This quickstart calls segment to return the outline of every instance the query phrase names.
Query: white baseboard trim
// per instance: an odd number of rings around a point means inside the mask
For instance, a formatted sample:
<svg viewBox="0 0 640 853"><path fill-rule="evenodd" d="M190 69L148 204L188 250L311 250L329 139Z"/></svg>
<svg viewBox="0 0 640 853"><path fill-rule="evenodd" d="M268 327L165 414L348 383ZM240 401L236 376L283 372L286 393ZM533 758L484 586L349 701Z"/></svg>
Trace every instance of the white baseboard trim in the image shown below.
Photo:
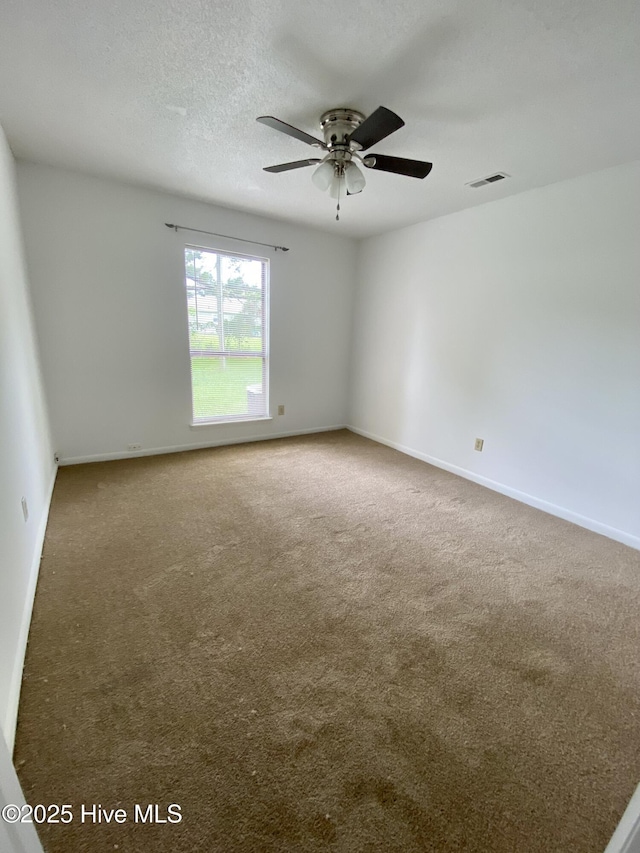
<svg viewBox="0 0 640 853"><path fill-rule="evenodd" d="M48 489L36 534L28 585L21 621L20 632L16 649L13 671L9 691L4 729L6 744L11 755L14 747L20 695L25 657L39 571L51 501L57 473L57 466L55 466Z"/></svg>
<svg viewBox="0 0 640 853"><path fill-rule="evenodd" d="M70 457L60 457L59 465L70 465L133 458L217 447L221 446L298 436L309 434L339 430L347 427L343 424L339 424L265 435L254 435L231 438L227 438L183 445L166 446L162 447L146 448L139 451L127 452L117 451L109 453Z"/></svg>
<svg viewBox="0 0 640 853"><path fill-rule="evenodd" d="M465 469L385 438L347 424L347 429L355 433L397 450L401 452L512 498L523 503L629 546L640 551L640 537L609 526L602 523L518 490Z"/></svg>
<svg viewBox="0 0 640 853"><path fill-rule="evenodd" d="M640 785L638 785L614 833L604 853L638 853L640 850Z"/></svg>

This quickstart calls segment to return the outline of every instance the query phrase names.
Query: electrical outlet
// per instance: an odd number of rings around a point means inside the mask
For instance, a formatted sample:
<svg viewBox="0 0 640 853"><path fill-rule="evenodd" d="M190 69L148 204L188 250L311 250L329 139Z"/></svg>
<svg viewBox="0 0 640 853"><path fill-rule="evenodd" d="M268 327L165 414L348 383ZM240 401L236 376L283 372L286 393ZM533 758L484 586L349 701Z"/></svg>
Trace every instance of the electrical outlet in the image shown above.
<svg viewBox="0 0 640 853"><path fill-rule="evenodd" d="M27 501L25 497L22 497L21 502L24 520L25 522L28 520L29 514L28 505Z"/></svg>
<svg viewBox="0 0 640 853"><path fill-rule="evenodd" d="M54 462L55 464L59 464L60 458L59 452L56 451L54 454Z"/></svg>
<svg viewBox="0 0 640 853"><path fill-rule="evenodd" d="M132 443L127 446L128 451L137 451L141 449L142 445L139 443Z"/></svg>
<svg viewBox="0 0 640 853"><path fill-rule="evenodd" d="M279 405L278 404L277 411L278 416L281 416L285 414L285 406L283 405Z"/></svg>
<svg viewBox="0 0 640 853"><path fill-rule="evenodd" d="M475 440L475 445L474 449L481 452L483 450L484 440L485 439L477 438Z"/></svg>

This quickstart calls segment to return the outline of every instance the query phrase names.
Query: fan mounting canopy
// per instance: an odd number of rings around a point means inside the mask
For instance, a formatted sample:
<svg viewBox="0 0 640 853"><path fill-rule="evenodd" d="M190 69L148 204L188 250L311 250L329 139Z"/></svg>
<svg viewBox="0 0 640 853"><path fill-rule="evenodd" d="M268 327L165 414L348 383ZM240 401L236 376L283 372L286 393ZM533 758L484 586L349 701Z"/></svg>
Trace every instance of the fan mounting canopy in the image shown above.
<svg viewBox="0 0 640 853"><path fill-rule="evenodd" d="M338 108L326 111L320 118L320 125L322 129L326 147L331 148L335 145L349 145L349 138L354 131L364 122L365 118L364 114L356 110L347 108Z"/></svg>

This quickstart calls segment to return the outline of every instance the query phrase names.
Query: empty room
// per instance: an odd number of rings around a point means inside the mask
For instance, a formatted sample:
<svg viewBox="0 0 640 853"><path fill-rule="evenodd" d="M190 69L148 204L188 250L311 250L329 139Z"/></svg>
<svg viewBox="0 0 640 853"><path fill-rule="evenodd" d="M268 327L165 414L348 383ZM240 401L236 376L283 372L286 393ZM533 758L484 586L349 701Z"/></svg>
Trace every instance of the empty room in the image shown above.
<svg viewBox="0 0 640 853"><path fill-rule="evenodd" d="M3 853L190 853L632 853L640 848L640 12L636 2L467 0L360 4L190 0L118 3L22 0L0 10L0 639L0 848Z"/></svg>

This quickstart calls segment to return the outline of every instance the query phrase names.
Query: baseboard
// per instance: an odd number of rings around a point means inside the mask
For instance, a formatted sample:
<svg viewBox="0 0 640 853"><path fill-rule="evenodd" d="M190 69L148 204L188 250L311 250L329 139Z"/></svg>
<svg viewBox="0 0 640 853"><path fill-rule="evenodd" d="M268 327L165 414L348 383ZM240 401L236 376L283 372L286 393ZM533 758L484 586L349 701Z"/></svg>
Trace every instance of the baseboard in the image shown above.
<svg viewBox="0 0 640 853"><path fill-rule="evenodd" d="M640 785L638 785L614 833L604 853L638 853L640 850Z"/></svg>
<svg viewBox="0 0 640 853"><path fill-rule="evenodd" d="M55 465L44 504L38 528L36 535L27 591L22 616L21 623L7 705L4 729L7 747L11 755L14 746L24 662L41 559L50 506L57 473L57 467Z"/></svg>
<svg viewBox="0 0 640 853"><path fill-rule="evenodd" d="M533 507L629 546L640 551L640 537L609 526L588 517L583 516L568 509L523 492L460 467L385 438L347 424L347 429L355 433L397 450L401 452L512 498Z"/></svg>
<svg viewBox="0 0 640 853"><path fill-rule="evenodd" d="M184 445L180 445L146 448L139 451L127 452L116 451L108 453L71 457L60 457L59 465L70 465L106 461L172 453L245 443L311 434L338 430L347 428L344 424L325 426L266 435L255 435L232 438L228 438Z"/></svg>

